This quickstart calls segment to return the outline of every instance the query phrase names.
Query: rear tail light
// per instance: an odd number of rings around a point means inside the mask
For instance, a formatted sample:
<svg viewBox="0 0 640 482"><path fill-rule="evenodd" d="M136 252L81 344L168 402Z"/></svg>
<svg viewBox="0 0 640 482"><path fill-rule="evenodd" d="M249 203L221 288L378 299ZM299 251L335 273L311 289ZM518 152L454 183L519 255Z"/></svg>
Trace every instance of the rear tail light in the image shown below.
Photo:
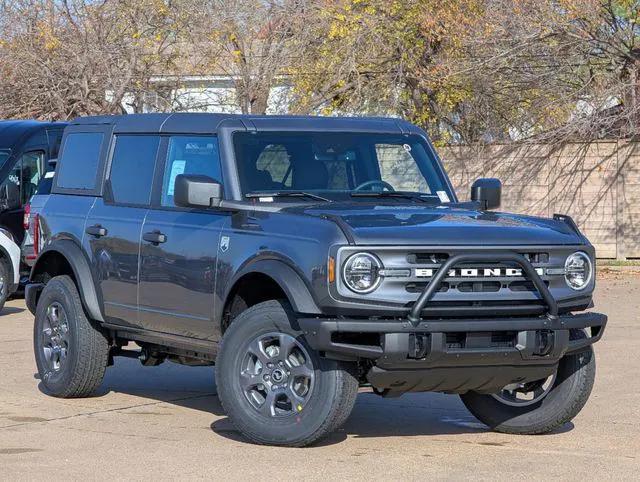
<svg viewBox="0 0 640 482"><path fill-rule="evenodd" d="M39 253L40 249L40 233L39 218L38 214L35 214L32 219L33 235L33 253L29 255L26 255L26 259L32 260L36 259Z"/></svg>
<svg viewBox="0 0 640 482"><path fill-rule="evenodd" d="M23 225L24 230L28 230L30 226L29 227L30 217L30 204L26 204L24 208Z"/></svg>

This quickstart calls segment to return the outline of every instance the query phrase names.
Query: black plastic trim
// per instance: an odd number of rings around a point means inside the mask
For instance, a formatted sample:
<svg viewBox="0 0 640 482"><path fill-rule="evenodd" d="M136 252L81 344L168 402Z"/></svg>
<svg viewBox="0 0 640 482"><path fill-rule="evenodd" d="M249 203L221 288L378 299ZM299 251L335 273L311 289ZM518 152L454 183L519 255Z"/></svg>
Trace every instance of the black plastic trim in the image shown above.
<svg viewBox="0 0 640 482"><path fill-rule="evenodd" d="M42 283L29 283L25 285L25 302L28 309L34 316L35 314L37 305L37 301L40 293L45 285Z"/></svg>
<svg viewBox="0 0 640 482"><path fill-rule="evenodd" d="M479 332L512 331L520 333L541 330L548 330L567 333L571 329L595 328L597 330L591 338L569 342L567 335L565 352L579 351L596 342L602 337L607 321L607 315L592 312L573 315L562 315L554 319L542 317L472 319L422 320L416 325L407 319L391 321L347 319L298 318L299 325L311 347L319 351L363 358L378 359L394 350L388 346L373 346L335 342L332 335L336 333L377 333L383 336L390 334L408 335L413 334L439 334L461 332ZM486 353L479 349L476 361L486 361ZM466 360L473 364L474 360Z"/></svg>
<svg viewBox="0 0 640 482"><path fill-rule="evenodd" d="M81 299L90 317L95 320L102 322L104 319L99 301L98 294L95 287L95 281L90 268L89 263L80 247L73 241L69 239L63 239L54 241L50 244L39 254L38 259L31 270L30 281L35 281L33 277L39 273L43 262L47 257L47 253L55 252L61 255L66 259L74 273L74 277L77 283Z"/></svg>
<svg viewBox="0 0 640 482"><path fill-rule="evenodd" d="M225 300L227 300L235 285L243 276L254 273L260 273L270 277L282 288L293 308L295 312L309 314L322 314L302 277L291 267L283 261L276 259L262 259L249 264L246 266L235 275L232 283L229 283L229 288L225 295Z"/></svg>

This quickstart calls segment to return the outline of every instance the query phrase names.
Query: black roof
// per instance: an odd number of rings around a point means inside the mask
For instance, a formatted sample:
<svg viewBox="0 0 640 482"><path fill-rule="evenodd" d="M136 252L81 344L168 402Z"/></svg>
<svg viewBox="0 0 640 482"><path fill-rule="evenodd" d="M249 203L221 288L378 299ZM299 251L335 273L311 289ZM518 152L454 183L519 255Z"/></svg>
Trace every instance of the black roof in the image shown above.
<svg viewBox="0 0 640 482"><path fill-rule="evenodd" d="M0 148L12 148L24 139L38 132L43 129L54 127L63 128L68 124L64 122L47 122L31 120L5 120L0 122Z"/></svg>
<svg viewBox="0 0 640 482"><path fill-rule="evenodd" d="M363 117L331 117L309 116L283 116L200 113L151 113L149 114L139 114L81 117L74 120L71 125L113 125L114 132L177 133L186 133L215 134L223 121L233 121L250 129L276 129L286 131L304 130L331 131L353 131L392 132L396 133L409 131L415 128L405 121L397 118Z"/></svg>

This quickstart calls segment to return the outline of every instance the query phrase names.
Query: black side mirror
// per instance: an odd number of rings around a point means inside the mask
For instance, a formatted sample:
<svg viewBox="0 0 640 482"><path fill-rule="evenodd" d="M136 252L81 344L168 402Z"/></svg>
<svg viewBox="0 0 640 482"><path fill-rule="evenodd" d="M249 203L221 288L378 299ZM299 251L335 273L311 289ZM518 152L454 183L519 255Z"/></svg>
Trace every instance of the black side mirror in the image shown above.
<svg viewBox="0 0 640 482"><path fill-rule="evenodd" d="M499 208L501 204L501 193L502 185L500 179L490 178L481 178L474 182L471 189L471 200L480 203L481 210L490 210Z"/></svg>
<svg viewBox="0 0 640 482"><path fill-rule="evenodd" d="M175 180L174 201L177 206L186 207L202 207L206 208L219 206L222 200L223 194L223 187L220 183L209 177L204 175L188 175L182 174L177 176Z"/></svg>

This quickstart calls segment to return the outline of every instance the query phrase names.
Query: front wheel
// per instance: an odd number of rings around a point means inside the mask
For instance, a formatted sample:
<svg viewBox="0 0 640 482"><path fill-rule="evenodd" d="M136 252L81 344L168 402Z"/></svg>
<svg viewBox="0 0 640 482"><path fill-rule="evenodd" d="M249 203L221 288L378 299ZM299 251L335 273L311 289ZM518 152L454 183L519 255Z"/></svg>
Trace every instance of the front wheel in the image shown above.
<svg viewBox="0 0 640 482"><path fill-rule="evenodd" d="M539 434L551 432L573 419L585 405L594 384L596 365L593 349L589 347L586 351L566 356L560 360L557 372L546 379L528 383L508 385L499 394L487 395L471 392L461 395L461 399L469 411L479 420L497 432L516 434ZM585 333L581 330L571 330L571 339L586 338Z"/></svg>
<svg viewBox="0 0 640 482"><path fill-rule="evenodd" d="M221 403L233 424L251 441L261 444L292 446L306 446L316 441L335 429L344 422L353 408L358 388L358 383L346 366L334 361L321 358L308 345L299 331L294 328L295 318L289 307L284 302L268 301L249 308L235 319L223 337L216 365L216 382Z"/></svg>

